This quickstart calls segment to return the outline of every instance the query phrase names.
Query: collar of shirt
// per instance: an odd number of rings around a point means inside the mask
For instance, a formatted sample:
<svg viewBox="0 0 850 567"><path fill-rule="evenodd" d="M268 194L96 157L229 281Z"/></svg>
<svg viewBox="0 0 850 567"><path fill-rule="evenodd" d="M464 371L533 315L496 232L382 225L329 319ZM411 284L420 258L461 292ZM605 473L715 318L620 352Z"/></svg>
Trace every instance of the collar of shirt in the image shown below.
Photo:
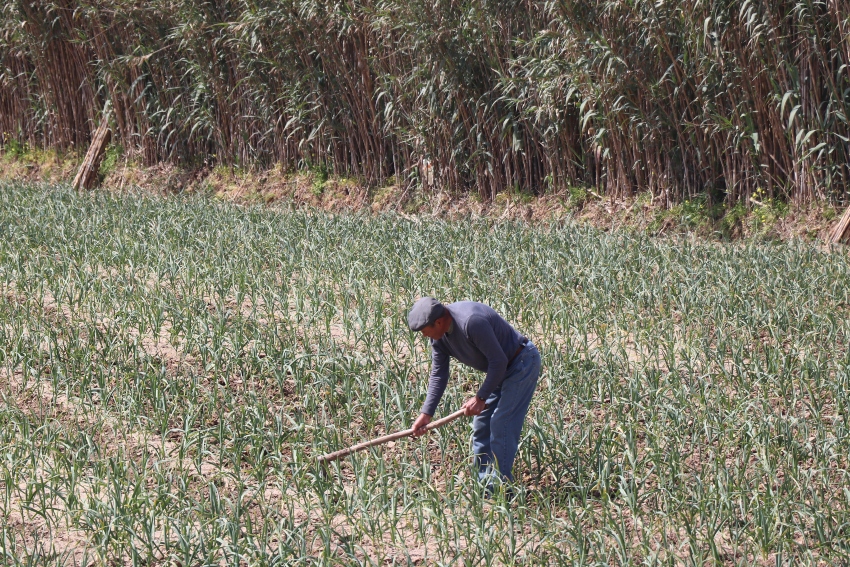
<svg viewBox="0 0 850 567"><path fill-rule="evenodd" d="M453 332L455 325L454 326L454 321L452 318L452 322L451 320L450 325L446 332L446 334L450 334L449 335Z"/></svg>

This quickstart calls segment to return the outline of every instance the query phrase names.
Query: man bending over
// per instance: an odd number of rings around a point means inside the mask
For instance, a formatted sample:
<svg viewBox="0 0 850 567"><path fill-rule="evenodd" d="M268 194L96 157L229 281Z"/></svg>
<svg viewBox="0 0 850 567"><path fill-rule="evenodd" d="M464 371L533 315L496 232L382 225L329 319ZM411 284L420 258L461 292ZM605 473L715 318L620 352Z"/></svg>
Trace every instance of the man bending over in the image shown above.
<svg viewBox="0 0 850 567"><path fill-rule="evenodd" d="M415 332L420 332L429 339L432 347L432 363L427 395L419 416L413 424L414 436L420 436L427 432L426 425L431 421L448 382L450 357L487 374L475 395L462 405L466 415L473 416L472 448L479 476L491 489L495 481L514 481L512 469L524 420L540 374L541 362L539 351L534 344L518 332L489 306L476 302L460 302L444 305L432 297L423 297L415 303L408 315L408 327Z"/></svg>

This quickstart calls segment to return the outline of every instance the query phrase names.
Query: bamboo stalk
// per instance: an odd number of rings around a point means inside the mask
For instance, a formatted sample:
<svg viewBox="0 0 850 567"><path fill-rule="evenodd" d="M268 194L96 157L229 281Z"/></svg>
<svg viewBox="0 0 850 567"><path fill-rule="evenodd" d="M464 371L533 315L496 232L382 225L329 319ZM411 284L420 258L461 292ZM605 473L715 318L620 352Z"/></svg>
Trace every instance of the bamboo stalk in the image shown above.
<svg viewBox="0 0 850 567"><path fill-rule="evenodd" d="M96 132L88 151L80 168L73 182L74 189L86 188L87 189L92 187L97 177L98 169L106 148L111 136L111 131L109 127L109 120L111 109L108 102L105 107L100 125Z"/></svg>
<svg viewBox="0 0 850 567"><path fill-rule="evenodd" d="M849 206L831 232L829 240L830 243L840 243L847 235L849 229L850 231L850 208Z"/></svg>
<svg viewBox="0 0 850 567"><path fill-rule="evenodd" d="M355 445L339 451L320 456L317 460L320 463L327 463L344 457L367 448L410 436L414 433L413 428L390 434ZM444 418L429 423L425 428L429 431L438 428L451 422L463 416L465 410L461 409Z"/></svg>

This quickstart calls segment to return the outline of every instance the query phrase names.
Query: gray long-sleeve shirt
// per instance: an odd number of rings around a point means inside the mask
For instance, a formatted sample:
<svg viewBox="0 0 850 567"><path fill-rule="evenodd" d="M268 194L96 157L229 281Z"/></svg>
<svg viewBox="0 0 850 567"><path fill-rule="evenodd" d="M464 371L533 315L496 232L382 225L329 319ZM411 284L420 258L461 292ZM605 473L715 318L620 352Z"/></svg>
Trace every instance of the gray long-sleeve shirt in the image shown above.
<svg viewBox="0 0 850 567"><path fill-rule="evenodd" d="M509 360L526 339L489 306L475 302L458 302L446 306L453 319L451 329L437 341L431 340L432 352L432 364L427 395L421 411L429 416L434 414L448 382L450 357L454 357L462 363L487 374L477 393L479 397L485 399L500 386L504 378Z"/></svg>

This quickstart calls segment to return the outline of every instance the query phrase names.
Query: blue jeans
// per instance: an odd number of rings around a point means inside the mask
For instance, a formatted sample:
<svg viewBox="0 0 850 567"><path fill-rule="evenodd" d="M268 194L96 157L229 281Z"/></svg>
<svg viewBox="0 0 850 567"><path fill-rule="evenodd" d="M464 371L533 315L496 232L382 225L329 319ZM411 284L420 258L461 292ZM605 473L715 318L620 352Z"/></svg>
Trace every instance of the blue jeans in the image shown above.
<svg viewBox="0 0 850 567"><path fill-rule="evenodd" d="M472 425L472 449L480 480L488 482L488 486L501 481L513 482L512 468L516 454L524 420L540 374L541 360L537 347L529 341L507 368L505 379L500 386L486 400L487 408L474 418ZM497 478L495 472L496 466L500 474Z"/></svg>

